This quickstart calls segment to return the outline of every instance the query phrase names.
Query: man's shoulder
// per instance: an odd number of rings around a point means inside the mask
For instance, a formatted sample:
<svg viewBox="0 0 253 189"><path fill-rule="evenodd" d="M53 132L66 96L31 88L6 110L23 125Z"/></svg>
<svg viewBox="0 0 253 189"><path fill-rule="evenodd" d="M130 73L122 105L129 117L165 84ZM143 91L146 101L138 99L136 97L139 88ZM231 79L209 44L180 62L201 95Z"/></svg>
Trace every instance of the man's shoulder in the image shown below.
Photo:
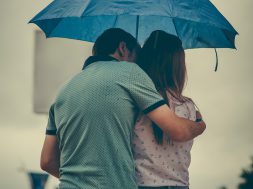
<svg viewBox="0 0 253 189"><path fill-rule="evenodd" d="M120 63L117 65L123 69L128 70L131 72L139 73L143 72L142 73L144 72L136 63L124 61L122 61L117 63Z"/></svg>
<svg viewBox="0 0 253 189"><path fill-rule="evenodd" d="M133 75L140 74L140 75L144 74L144 72L136 63L124 61L115 62L111 61L106 61L108 62L102 62L102 64L97 64L98 67L102 68L103 71L108 70L106 71L112 72L117 75L117 74L120 75L123 73L131 76Z"/></svg>
<svg viewBox="0 0 253 189"><path fill-rule="evenodd" d="M140 70L140 68L136 63L132 62L124 61L120 61L119 63L126 66L126 67L133 68L139 68Z"/></svg>

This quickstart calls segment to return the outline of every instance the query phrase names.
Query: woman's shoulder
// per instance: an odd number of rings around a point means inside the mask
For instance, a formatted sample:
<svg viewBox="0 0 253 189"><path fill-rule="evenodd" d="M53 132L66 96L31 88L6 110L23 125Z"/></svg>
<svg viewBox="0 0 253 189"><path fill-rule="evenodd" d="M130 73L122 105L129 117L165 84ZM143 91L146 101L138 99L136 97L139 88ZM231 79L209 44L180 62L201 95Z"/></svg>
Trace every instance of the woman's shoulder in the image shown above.
<svg viewBox="0 0 253 189"><path fill-rule="evenodd" d="M177 105L181 105L188 104L192 106L196 106L195 105L194 101L190 98L185 96L182 96L180 99L175 97L176 96L174 96L169 92L167 92L167 96L171 104L172 103Z"/></svg>
<svg viewBox="0 0 253 189"><path fill-rule="evenodd" d="M191 100L193 99L185 96L184 95L185 101L185 103L187 103L195 106L195 104L193 100Z"/></svg>
<svg viewBox="0 0 253 189"><path fill-rule="evenodd" d="M192 99L193 98L191 98L184 96L184 100L185 99L183 104L189 107L191 107L195 112L197 108L198 109L195 103Z"/></svg>

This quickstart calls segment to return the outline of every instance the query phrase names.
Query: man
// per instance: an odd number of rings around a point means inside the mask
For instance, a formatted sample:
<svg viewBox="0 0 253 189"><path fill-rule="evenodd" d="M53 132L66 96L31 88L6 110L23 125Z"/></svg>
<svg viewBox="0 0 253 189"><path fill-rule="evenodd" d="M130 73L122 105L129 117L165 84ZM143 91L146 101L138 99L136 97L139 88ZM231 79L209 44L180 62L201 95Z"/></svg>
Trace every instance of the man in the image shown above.
<svg viewBox="0 0 253 189"><path fill-rule="evenodd" d="M135 168L131 148L131 137L136 118L139 112L142 111L175 141L185 141L193 138L202 133L205 129L205 124L202 122L197 123L178 117L170 110L156 90L151 80L136 64L124 61L134 61L136 56L136 51L140 48L135 38L123 30L114 28L105 31L96 41L93 48L93 56L86 61L83 71L72 78L62 89L50 109L47 129L47 133L41 155L41 168L60 179L59 189L66 189L78 188L87 189L137 189L137 185L135 179Z"/></svg>

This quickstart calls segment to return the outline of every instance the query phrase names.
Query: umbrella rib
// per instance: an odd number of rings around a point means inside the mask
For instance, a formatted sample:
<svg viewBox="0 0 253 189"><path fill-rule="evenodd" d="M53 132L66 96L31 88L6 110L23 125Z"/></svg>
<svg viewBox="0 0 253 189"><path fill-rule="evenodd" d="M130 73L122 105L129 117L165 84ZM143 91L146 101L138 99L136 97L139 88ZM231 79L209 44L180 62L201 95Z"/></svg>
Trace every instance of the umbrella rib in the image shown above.
<svg viewBox="0 0 253 189"><path fill-rule="evenodd" d="M58 21L57 24L55 26L48 34L49 35L56 29L59 24L63 19L63 18L60 19L58 18L55 20L59 19L59 23Z"/></svg>
<svg viewBox="0 0 253 189"><path fill-rule="evenodd" d="M177 36L182 40L179 36L176 26L174 20L174 18L172 18L172 20L176 33Z"/></svg>
<svg viewBox="0 0 253 189"><path fill-rule="evenodd" d="M173 21L173 22L175 26L174 19L175 19L184 21L189 22L189 21L195 23L201 24L209 26L220 29L223 29L232 33L232 32L236 34L237 36L238 34L238 32L232 27L233 30L228 29L230 28L224 27L210 23L204 22L199 22L195 20L180 18L175 17L171 17Z"/></svg>
<svg viewBox="0 0 253 189"><path fill-rule="evenodd" d="M116 25L117 20L118 22L118 16L117 14L113 25L114 28Z"/></svg>
<svg viewBox="0 0 253 189"><path fill-rule="evenodd" d="M138 34L139 30L138 32L139 28L139 15L137 15L136 26L136 39L138 42Z"/></svg>

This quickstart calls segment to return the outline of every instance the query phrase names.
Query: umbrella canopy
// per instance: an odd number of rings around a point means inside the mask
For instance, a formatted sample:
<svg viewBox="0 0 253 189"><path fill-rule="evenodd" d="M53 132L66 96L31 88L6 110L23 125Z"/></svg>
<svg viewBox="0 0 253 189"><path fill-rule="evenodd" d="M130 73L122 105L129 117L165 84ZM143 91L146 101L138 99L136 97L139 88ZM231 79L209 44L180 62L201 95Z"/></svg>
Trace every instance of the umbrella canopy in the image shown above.
<svg viewBox="0 0 253 189"><path fill-rule="evenodd" d="M141 45L153 30L163 30L178 37L182 40L184 49L195 48L235 48L234 42L237 32L219 11L215 7L209 0L55 0L50 4L31 20L30 23L34 23L40 27L48 37L60 37L94 42L103 31L109 28L121 28L127 31L137 38Z"/></svg>

